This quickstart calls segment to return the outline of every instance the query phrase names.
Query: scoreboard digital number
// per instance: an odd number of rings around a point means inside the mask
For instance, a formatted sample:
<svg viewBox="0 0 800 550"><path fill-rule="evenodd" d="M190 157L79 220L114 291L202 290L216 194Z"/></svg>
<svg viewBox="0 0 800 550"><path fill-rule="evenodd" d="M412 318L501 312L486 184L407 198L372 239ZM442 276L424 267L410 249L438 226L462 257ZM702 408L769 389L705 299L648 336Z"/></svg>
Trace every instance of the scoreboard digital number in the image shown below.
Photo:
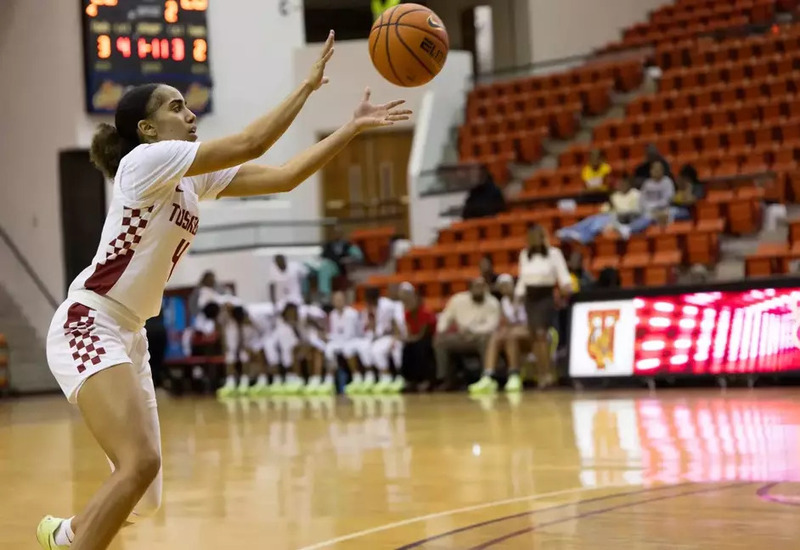
<svg viewBox="0 0 800 550"><path fill-rule="evenodd" d="M87 110L93 113L113 113L120 99L128 87L149 82L162 82L173 86L182 92L190 109L199 114L210 112L212 103L212 83L209 65L207 16L208 0L82 0L83 19Z"/></svg>

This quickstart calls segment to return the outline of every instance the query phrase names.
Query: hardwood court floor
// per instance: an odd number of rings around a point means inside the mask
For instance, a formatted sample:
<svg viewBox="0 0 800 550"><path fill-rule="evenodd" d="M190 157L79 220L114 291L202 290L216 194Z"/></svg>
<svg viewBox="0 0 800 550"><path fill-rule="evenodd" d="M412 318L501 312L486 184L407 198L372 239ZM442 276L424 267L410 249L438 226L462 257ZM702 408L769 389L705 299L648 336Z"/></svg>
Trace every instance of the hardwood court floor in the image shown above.
<svg viewBox="0 0 800 550"><path fill-rule="evenodd" d="M800 390L680 390L614 393L526 393L513 400L504 395L477 401L463 394L351 399L270 399L221 403L209 398L160 399L164 441L165 504L155 519L124 532L113 548L153 550L364 548L477 549L797 549L800 536ZM107 473L105 460L75 413L59 396L0 402L0 549L35 549L34 527L42 514L66 515L82 504Z"/></svg>

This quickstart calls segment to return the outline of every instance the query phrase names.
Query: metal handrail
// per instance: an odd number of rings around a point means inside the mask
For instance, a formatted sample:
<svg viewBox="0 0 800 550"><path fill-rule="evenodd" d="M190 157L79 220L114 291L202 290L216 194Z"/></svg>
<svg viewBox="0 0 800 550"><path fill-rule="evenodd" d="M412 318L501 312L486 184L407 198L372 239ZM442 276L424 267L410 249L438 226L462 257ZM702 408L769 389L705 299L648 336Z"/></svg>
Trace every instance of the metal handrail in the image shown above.
<svg viewBox="0 0 800 550"><path fill-rule="evenodd" d="M47 288L20 250L12 240L6 231L0 225L0 239L2 239L11 251L12 254L20 264L49 304L55 311L58 307L59 303Z"/></svg>

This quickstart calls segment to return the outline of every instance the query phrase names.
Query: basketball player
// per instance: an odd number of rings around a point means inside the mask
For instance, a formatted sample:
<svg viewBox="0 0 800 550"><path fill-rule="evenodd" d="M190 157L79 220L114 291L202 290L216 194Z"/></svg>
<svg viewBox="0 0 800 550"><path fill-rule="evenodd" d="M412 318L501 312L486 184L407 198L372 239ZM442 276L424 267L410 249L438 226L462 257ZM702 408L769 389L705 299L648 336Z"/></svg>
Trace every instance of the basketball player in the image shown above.
<svg viewBox="0 0 800 550"><path fill-rule="evenodd" d="M44 549L105 550L122 527L154 514L160 505L162 480L160 431L144 326L145 320L159 313L164 288L178 261L186 253L198 228L198 200L289 192L328 162L358 134L369 128L389 125L409 118L410 111L396 109L403 101L372 106L368 89L352 118L337 131L277 168L247 163L261 156L288 128L309 96L327 81L323 71L333 52L333 32L305 81L276 108L235 135L203 143L197 142L196 119L178 90L158 83L133 87L121 98L115 116L115 125L102 124L92 142L91 158L107 177L114 178L114 191L98 251L91 265L71 285L68 297L56 312L47 336L47 354L50 368L69 401L77 405L87 425L113 465L112 474L79 514L66 520L46 516L37 527L37 539Z"/></svg>
<svg viewBox="0 0 800 550"><path fill-rule="evenodd" d="M325 351L325 355L327 371L324 383L333 386L332 373L337 371L337 359L340 355L346 360L352 372L356 372L355 362L360 334L360 321L358 312L346 304L345 293L341 290L333 293L332 299L333 307L328 317L328 333Z"/></svg>
<svg viewBox="0 0 800 550"><path fill-rule="evenodd" d="M363 378L358 372L354 373L352 382L345 388L348 393L400 393L405 387L405 380L399 375L394 379L389 370L390 358L398 369L402 361L402 335L406 326L402 310L393 299L380 296L378 288L368 288L365 296L367 307L364 314L365 337L357 346L359 359L365 371ZM378 375L377 379L374 370Z"/></svg>
<svg viewBox="0 0 800 550"><path fill-rule="evenodd" d="M249 395L255 397L266 393L267 377L263 355L263 340L274 308L272 303L246 305L234 304L226 320L224 330L224 352L226 367L226 379L224 385L217 391L217 395L222 398L240 395ZM241 364L242 372L237 385L236 374L236 364ZM251 379L256 379L256 383L251 387Z"/></svg>
<svg viewBox="0 0 800 550"><path fill-rule="evenodd" d="M287 302L283 309L270 342L265 349L267 361L273 368L275 374L273 383L269 387L268 393L279 395L283 394L290 395L302 393L316 393L321 380L325 344L320 335L325 319L325 312L320 308L312 304L298 305L294 302ZM308 360L313 372L307 386L302 375L300 365L304 359ZM281 373L284 369L286 373L283 381L281 381Z"/></svg>

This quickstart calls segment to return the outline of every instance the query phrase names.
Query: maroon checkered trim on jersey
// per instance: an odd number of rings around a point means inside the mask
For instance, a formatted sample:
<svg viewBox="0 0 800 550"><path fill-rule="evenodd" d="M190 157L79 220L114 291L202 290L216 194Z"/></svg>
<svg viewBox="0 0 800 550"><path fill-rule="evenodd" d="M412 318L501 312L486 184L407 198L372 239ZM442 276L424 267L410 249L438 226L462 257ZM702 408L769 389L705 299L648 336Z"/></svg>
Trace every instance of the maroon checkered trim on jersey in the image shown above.
<svg viewBox="0 0 800 550"><path fill-rule="evenodd" d="M86 368L98 365L106 352L104 348L98 345L100 340L94 333L96 328L95 323L96 311L82 304L76 303L69 308L64 328L71 352L79 373L85 372Z"/></svg>
<svg viewBox="0 0 800 550"><path fill-rule="evenodd" d="M85 288L95 292L100 295L105 295L116 283L122 275L132 259L136 249L148 224L153 208L151 206L145 209L135 209L123 207L122 225L120 234L111 242L107 246L105 259L96 265L95 270L85 283Z"/></svg>

